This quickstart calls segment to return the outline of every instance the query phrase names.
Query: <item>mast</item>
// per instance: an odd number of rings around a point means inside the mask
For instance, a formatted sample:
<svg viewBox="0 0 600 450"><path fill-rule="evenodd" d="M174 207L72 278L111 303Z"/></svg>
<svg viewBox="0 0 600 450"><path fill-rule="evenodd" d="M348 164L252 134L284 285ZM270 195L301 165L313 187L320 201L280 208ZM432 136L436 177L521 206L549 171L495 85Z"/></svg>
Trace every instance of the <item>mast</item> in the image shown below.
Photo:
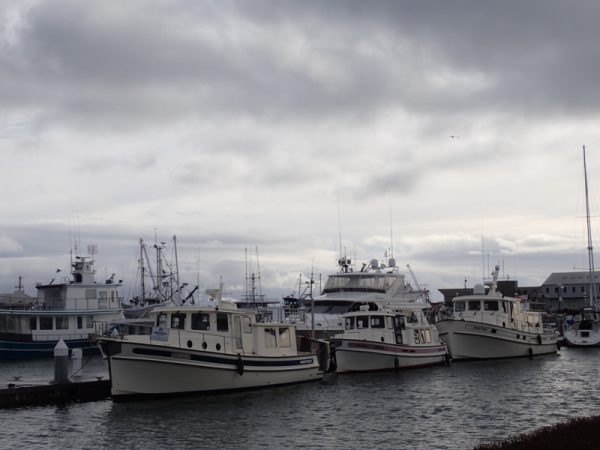
<svg viewBox="0 0 600 450"><path fill-rule="evenodd" d="M596 297L595 288L593 280L594 268L593 249L592 240L591 225L589 201L589 197L587 173L586 157L585 146L583 146L584 177L585 181L585 190L586 212L587 229L588 251L588 264L589 274L590 296L590 306L594 306L596 302Z"/></svg>
<svg viewBox="0 0 600 450"><path fill-rule="evenodd" d="M176 235L174 235L173 238L175 256L176 276L176 282L177 288L176 292L178 293L178 304L181 304L181 288L179 276L178 255L177 250L177 246Z"/></svg>
<svg viewBox="0 0 600 450"><path fill-rule="evenodd" d="M141 288L141 300L140 300L142 304L145 304L145 278L144 255L144 244L143 239L140 238L140 266Z"/></svg>

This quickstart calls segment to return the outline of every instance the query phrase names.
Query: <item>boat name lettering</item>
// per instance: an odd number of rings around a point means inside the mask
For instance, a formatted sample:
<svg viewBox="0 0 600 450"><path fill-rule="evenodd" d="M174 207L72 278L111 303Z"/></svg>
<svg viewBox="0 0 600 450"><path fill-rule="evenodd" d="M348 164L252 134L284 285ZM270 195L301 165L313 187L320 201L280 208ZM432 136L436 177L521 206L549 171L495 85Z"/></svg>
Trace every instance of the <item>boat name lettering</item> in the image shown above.
<svg viewBox="0 0 600 450"><path fill-rule="evenodd" d="M311 359L304 359L299 361L299 364L312 364L313 362L313 360Z"/></svg>

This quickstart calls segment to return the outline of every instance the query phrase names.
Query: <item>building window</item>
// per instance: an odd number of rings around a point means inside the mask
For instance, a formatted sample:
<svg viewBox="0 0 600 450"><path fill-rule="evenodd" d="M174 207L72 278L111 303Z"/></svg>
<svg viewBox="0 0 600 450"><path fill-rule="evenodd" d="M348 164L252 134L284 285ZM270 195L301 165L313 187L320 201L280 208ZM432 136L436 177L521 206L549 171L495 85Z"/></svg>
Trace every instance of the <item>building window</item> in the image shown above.
<svg viewBox="0 0 600 450"><path fill-rule="evenodd" d="M550 293L550 289L551 288L547 287L545 289L546 294L549 294Z"/></svg>
<svg viewBox="0 0 600 450"><path fill-rule="evenodd" d="M576 287L574 286L572 286L572 293L576 293Z"/></svg>
<svg viewBox="0 0 600 450"><path fill-rule="evenodd" d="M33 330L37 330L37 318L35 317L31 317L30 320L30 329Z"/></svg>

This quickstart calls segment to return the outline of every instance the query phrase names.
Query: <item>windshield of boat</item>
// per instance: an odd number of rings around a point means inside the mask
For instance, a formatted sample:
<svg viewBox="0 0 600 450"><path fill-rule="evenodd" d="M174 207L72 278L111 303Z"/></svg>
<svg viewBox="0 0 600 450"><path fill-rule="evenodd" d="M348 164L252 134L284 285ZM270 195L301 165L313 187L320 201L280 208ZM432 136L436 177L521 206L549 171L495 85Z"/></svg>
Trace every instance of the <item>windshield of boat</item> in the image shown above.
<svg viewBox="0 0 600 450"><path fill-rule="evenodd" d="M385 293L393 286L398 277L387 274L376 274L354 273L345 273L337 275L330 275L323 291L324 294L338 292L364 292Z"/></svg>
<svg viewBox="0 0 600 450"><path fill-rule="evenodd" d="M351 310L355 302L347 301L315 301L314 306L314 312L321 314L342 314L347 312ZM309 301L307 311L311 312L310 303Z"/></svg>

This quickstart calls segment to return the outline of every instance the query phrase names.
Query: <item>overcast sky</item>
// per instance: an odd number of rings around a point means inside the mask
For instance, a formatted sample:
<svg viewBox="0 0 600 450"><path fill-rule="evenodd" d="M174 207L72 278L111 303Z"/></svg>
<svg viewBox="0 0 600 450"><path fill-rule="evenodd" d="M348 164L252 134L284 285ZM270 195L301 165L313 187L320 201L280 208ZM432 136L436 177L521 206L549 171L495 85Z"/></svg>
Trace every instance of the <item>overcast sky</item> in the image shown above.
<svg viewBox="0 0 600 450"><path fill-rule="evenodd" d="M341 250L357 260L381 259L392 250L401 268L410 263L420 283L432 289L475 284L497 264L521 285L540 285L551 272L587 268L582 145L586 145L592 212L598 212L595 192L600 192L600 3L593 1L223 1L51 1L1 0L0 7L0 292L11 292L21 274L28 293L35 294L35 282L48 282L59 268L68 269L69 252L75 245L97 244L99 277L116 272L128 297L135 289L139 239L168 241L177 234L181 277L204 288L215 287L222 275L227 290L236 293L244 284L246 246L255 272L257 246L263 290L274 296L290 292L300 272L331 273Z"/></svg>

